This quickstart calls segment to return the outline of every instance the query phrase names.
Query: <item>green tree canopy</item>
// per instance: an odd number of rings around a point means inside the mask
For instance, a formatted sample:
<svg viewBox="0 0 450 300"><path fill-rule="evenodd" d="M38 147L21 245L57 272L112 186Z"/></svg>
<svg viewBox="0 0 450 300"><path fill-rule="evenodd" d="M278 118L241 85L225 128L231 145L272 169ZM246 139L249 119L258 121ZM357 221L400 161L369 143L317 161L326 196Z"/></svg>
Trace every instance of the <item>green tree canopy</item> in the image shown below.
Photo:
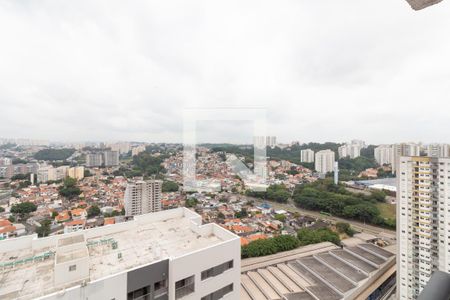
<svg viewBox="0 0 450 300"><path fill-rule="evenodd" d="M92 217L99 216L101 213L101 211L99 207L95 204L90 207L89 208L87 212L88 213L88 217Z"/></svg>
<svg viewBox="0 0 450 300"><path fill-rule="evenodd" d="M162 192L177 192L179 189L179 187L177 183L172 181L164 181L162 187Z"/></svg>
<svg viewBox="0 0 450 300"><path fill-rule="evenodd" d="M62 196L70 199L75 197L81 194L81 191L77 185L77 182L75 178L66 177L63 182L63 186L59 187L59 194Z"/></svg>
<svg viewBox="0 0 450 300"><path fill-rule="evenodd" d="M323 242L328 241L338 245L340 244L340 239L338 234L334 232L327 228L314 229L304 228L298 231L297 235L301 246Z"/></svg>
<svg viewBox="0 0 450 300"><path fill-rule="evenodd" d="M59 160L65 160L71 156L75 151L75 149L44 149L35 153L34 158L38 160L54 161Z"/></svg>
<svg viewBox="0 0 450 300"><path fill-rule="evenodd" d="M30 202L24 202L20 203L12 205L11 209L11 213L24 215L22 214L28 214L37 210L37 206L34 203Z"/></svg>

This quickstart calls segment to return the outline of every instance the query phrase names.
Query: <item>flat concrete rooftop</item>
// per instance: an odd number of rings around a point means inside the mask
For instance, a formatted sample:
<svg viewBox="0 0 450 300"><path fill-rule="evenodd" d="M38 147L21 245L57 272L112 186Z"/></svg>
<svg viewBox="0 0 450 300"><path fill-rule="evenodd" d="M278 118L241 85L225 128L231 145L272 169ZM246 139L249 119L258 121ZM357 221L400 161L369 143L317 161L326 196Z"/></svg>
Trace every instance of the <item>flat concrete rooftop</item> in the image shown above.
<svg viewBox="0 0 450 300"><path fill-rule="evenodd" d="M63 285L55 283L55 263L63 263L78 259L88 259L89 269L89 281L120 273L134 268L164 259L178 257L197 250L216 245L224 241L239 238L215 224L201 225L201 216L182 208L134 217L133 221L100 227L65 235L56 236L40 239L30 236L0 242L0 299L31 299L53 293L68 287L79 285L81 281Z"/></svg>

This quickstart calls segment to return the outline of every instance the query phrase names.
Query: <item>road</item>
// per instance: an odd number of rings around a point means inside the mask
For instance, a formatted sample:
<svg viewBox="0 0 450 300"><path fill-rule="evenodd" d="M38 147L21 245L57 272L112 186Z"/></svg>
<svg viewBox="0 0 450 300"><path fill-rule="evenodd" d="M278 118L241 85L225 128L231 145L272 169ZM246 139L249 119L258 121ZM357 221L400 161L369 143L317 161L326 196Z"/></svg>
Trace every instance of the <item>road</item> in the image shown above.
<svg viewBox="0 0 450 300"><path fill-rule="evenodd" d="M264 203L268 203L276 210L284 210L292 212L297 212L304 215L325 220L334 224L337 222L345 222L351 224L352 227L358 231L359 231L375 235L379 237L387 238L391 240L395 240L396 236L396 232L391 230L355 221L332 216L323 215L316 211L312 211L299 208L293 204L292 200L289 200L289 203L284 204L270 201L263 201L257 198L245 196L249 200L253 201L256 205L260 205Z"/></svg>

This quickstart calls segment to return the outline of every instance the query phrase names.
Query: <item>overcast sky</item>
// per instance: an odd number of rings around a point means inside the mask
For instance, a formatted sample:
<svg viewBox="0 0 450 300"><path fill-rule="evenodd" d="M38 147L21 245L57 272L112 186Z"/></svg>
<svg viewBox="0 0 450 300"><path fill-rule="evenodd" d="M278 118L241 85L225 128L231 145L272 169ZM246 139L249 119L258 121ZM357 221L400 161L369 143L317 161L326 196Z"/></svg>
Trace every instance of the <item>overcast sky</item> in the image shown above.
<svg viewBox="0 0 450 300"><path fill-rule="evenodd" d="M108 140L135 140L155 142L182 141L182 116L184 108L246 107L267 108L267 133L277 136L279 141L345 141L357 138L373 143L388 143L404 141L450 142L450 0L445 0L440 4L418 12L412 10L404 0L294 0L272 1L256 0L106 1L34 1L1 0L0 8L0 137L28 137L57 141ZM230 142L244 142L251 137L251 122L215 122L201 128L211 131L202 136L215 136Z"/></svg>

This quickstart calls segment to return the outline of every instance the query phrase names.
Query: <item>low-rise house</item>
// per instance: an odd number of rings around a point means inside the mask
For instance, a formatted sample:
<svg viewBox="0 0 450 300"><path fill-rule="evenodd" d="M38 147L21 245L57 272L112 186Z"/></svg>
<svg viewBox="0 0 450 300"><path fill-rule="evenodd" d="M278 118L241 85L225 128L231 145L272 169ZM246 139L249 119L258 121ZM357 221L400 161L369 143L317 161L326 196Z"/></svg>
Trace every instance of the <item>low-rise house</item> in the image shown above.
<svg viewBox="0 0 450 300"><path fill-rule="evenodd" d="M82 230L85 228L86 220L72 220L74 221L65 222L64 225L64 233L69 233L77 231Z"/></svg>
<svg viewBox="0 0 450 300"><path fill-rule="evenodd" d="M75 208L77 209L72 209L71 212L72 219L75 220L85 219L87 216L87 211L85 209L81 208Z"/></svg>

